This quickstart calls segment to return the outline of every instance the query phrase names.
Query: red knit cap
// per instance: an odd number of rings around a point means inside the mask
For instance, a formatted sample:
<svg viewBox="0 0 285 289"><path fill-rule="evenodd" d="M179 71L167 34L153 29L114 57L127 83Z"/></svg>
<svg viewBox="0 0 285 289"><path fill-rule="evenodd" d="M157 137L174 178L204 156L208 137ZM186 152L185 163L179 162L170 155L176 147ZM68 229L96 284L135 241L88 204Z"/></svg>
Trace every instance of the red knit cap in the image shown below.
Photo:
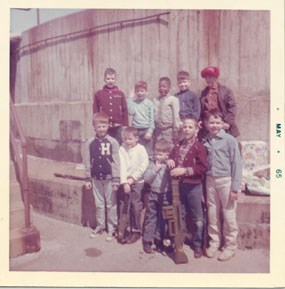
<svg viewBox="0 0 285 289"><path fill-rule="evenodd" d="M205 68L201 71L201 75L203 79L204 78L208 76L218 77L219 75L219 69L218 67L210 66Z"/></svg>

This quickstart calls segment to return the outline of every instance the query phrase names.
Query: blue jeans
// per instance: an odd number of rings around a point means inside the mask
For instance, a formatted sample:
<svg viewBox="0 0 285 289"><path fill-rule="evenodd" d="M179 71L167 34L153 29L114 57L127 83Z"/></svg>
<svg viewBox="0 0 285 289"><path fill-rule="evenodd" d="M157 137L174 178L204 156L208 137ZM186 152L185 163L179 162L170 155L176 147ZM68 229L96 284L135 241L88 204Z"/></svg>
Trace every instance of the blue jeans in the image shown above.
<svg viewBox="0 0 285 289"><path fill-rule="evenodd" d="M185 230L186 228L186 214L188 210L191 221L194 230L192 238L192 243L194 248L202 247L203 239L203 214L202 201L203 189L202 184L194 184L180 183L179 188L180 198L182 210L182 217Z"/></svg>
<svg viewBox="0 0 285 289"><path fill-rule="evenodd" d="M120 144L122 143L121 134L122 130L122 126L116 126L114 127L109 127L108 132L109 135L117 140L119 143Z"/></svg>
<svg viewBox="0 0 285 289"><path fill-rule="evenodd" d="M167 222L163 218L162 214L162 210L163 206L169 205L171 196L170 192L168 193L159 193L150 191L145 218L143 240L149 242L153 242L154 239L159 240L163 240L166 236L166 229L165 229Z"/></svg>

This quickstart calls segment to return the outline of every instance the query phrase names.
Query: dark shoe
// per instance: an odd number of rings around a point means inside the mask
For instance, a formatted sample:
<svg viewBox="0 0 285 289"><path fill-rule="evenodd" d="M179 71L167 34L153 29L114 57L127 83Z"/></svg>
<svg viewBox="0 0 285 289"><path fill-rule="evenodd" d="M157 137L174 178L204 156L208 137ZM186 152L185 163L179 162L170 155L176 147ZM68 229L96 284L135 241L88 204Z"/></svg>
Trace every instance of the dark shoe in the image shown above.
<svg viewBox="0 0 285 289"><path fill-rule="evenodd" d="M203 252L202 248L198 247L199 248L195 248L194 251L194 258L201 258L203 256Z"/></svg>
<svg viewBox="0 0 285 289"><path fill-rule="evenodd" d="M153 243L146 241L144 241L143 244L143 249L145 253L149 254L153 253L152 252L151 244Z"/></svg>
<svg viewBox="0 0 285 289"><path fill-rule="evenodd" d="M126 244L127 242L127 238L125 237L124 236L122 233L118 233L117 238L118 243L122 244Z"/></svg>
<svg viewBox="0 0 285 289"><path fill-rule="evenodd" d="M139 240L141 236L141 234L137 232L133 233L132 233L128 239L127 242L127 244L132 244Z"/></svg>
<svg viewBox="0 0 285 289"><path fill-rule="evenodd" d="M167 251L166 253L167 250L164 245L163 242L164 241L159 240L155 240L156 252L160 253L165 256L167 255Z"/></svg>

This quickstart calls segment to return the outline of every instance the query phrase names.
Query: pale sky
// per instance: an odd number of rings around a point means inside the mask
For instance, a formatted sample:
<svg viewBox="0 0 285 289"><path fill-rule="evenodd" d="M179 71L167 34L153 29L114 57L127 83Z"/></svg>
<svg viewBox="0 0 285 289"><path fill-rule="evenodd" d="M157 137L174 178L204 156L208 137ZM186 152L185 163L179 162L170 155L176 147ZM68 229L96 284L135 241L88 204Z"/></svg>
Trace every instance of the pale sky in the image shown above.
<svg viewBox="0 0 285 289"><path fill-rule="evenodd" d="M31 9L27 11L23 10L14 9L10 9L11 17L10 28L10 32L13 33L19 34L26 30L30 29L32 27L37 25L37 9ZM73 13L83 10L84 9L60 9L57 8L53 9L39 9L39 15L40 23L43 23L47 21Z"/></svg>

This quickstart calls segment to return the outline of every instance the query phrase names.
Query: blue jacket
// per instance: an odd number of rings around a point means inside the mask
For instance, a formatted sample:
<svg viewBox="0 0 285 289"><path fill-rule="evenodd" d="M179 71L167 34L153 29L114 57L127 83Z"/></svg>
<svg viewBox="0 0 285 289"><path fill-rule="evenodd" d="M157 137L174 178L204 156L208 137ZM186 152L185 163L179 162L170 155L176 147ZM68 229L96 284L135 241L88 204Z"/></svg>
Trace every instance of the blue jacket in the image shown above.
<svg viewBox="0 0 285 289"><path fill-rule="evenodd" d="M151 191L158 193L165 193L171 191L171 180L170 173L169 169L166 164L162 164L162 165L161 169L157 172L155 168L155 164L154 161L150 161L149 165L145 173L144 174L144 178L145 182L149 184L151 188Z"/></svg>
<svg viewBox="0 0 285 289"><path fill-rule="evenodd" d="M178 97L180 105L180 109L179 116L180 114L180 119L182 119L186 117L192 116L199 120L200 116L200 113L201 109L199 97L193 92L191 90L187 89L188 90L176 93L177 98Z"/></svg>

